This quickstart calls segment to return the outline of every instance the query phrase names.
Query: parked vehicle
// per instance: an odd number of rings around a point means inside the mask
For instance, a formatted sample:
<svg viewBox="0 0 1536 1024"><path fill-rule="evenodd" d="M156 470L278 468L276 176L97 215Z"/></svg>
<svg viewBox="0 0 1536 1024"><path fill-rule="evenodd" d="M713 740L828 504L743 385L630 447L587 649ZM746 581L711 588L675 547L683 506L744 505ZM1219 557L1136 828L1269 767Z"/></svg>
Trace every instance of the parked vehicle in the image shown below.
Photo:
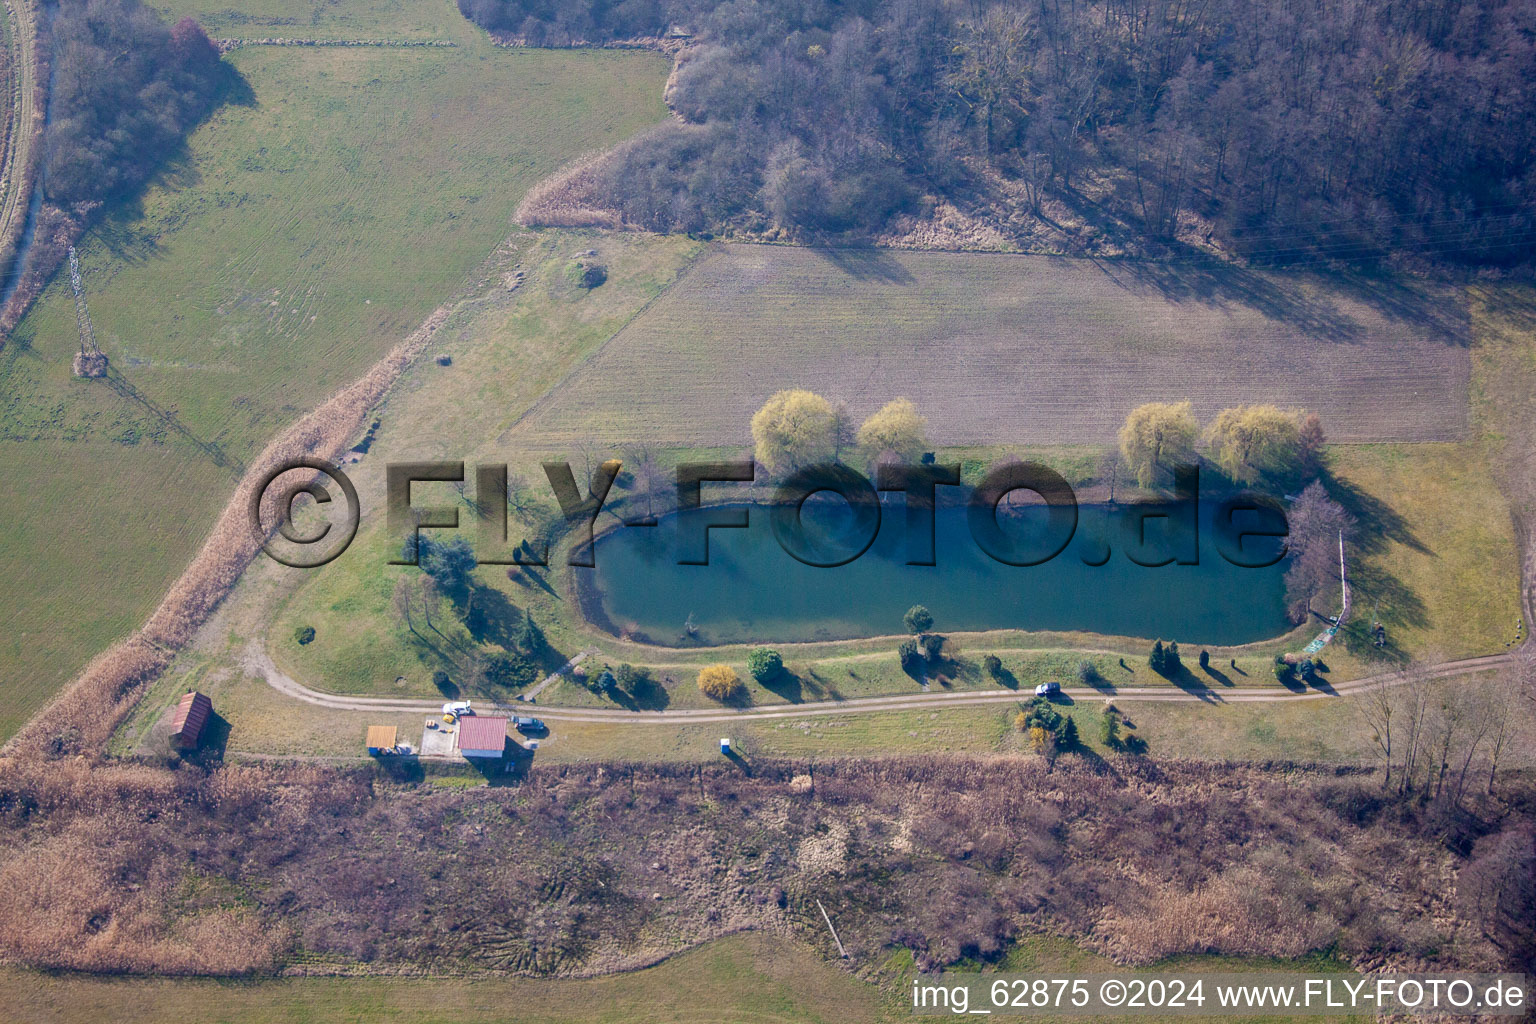
<svg viewBox="0 0 1536 1024"><path fill-rule="evenodd" d="M458 701L445 703L442 710L445 718L456 718L461 716L474 715L475 713L469 701Z"/></svg>
<svg viewBox="0 0 1536 1024"><path fill-rule="evenodd" d="M540 719L525 716L514 716L512 720L514 726L519 732L526 733L544 732L548 729Z"/></svg>
<svg viewBox="0 0 1536 1024"><path fill-rule="evenodd" d="M1034 693L1036 697L1050 697L1059 694L1061 690L1060 684L1053 681L1040 684L1035 688Z"/></svg>

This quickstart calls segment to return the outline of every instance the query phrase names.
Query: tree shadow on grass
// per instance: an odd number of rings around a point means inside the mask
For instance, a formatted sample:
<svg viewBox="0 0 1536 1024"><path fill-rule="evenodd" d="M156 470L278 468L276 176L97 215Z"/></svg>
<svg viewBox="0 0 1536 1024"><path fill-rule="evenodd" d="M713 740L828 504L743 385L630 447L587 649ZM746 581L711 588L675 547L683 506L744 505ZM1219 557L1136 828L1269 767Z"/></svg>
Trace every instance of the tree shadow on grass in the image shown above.
<svg viewBox="0 0 1536 1024"><path fill-rule="evenodd" d="M1163 675L1167 680L1186 692L1197 697L1203 701L1214 703L1224 703L1224 698L1205 682L1194 675L1187 666L1181 663L1176 671L1170 675Z"/></svg>
<svg viewBox="0 0 1536 1024"><path fill-rule="evenodd" d="M903 285L910 284L916 279L889 251L873 247L844 247L814 247L810 249L845 274L858 280Z"/></svg>
<svg viewBox="0 0 1536 1024"><path fill-rule="evenodd" d="M1135 292L1151 288L1172 303L1195 302L1217 308L1239 305L1256 311L1271 319L1281 321L1314 338L1336 342L1356 342L1365 334L1365 326L1335 305L1280 277L1209 259L1207 254L1188 246L1172 244L1183 259L1131 259L1093 262L1108 278Z"/></svg>
<svg viewBox="0 0 1536 1024"><path fill-rule="evenodd" d="M1223 686L1231 687L1235 685L1229 676L1220 670L1210 665L1206 665L1202 670L1213 679Z"/></svg>
<svg viewBox="0 0 1536 1024"><path fill-rule="evenodd" d="M804 701L804 685L800 676L786 668L771 679L760 684L765 689L789 703L799 704Z"/></svg>
<svg viewBox="0 0 1536 1024"><path fill-rule="evenodd" d="M212 711L201 732L197 748L178 752L183 760L206 766L215 766L222 763L231 731L231 723L216 711Z"/></svg>
<svg viewBox="0 0 1536 1024"><path fill-rule="evenodd" d="M1389 541L1400 543L1420 553L1434 554L1414 533L1407 520L1384 502L1345 479L1325 470L1322 475L1322 481L1328 493L1356 522L1351 538L1352 545L1360 555L1375 555L1385 550Z"/></svg>
<svg viewBox="0 0 1536 1024"><path fill-rule="evenodd" d="M464 618L464 625L474 639L481 643L492 643L510 650L514 645L515 631L523 622L523 612L498 589L476 583L471 586L468 612Z"/></svg>
<svg viewBox="0 0 1536 1024"><path fill-rule="evenodd" d="M648 675L637 683L630 692L630 697L636 709L652 711L665 709L670 703L670 693L661 682Z"/></svg>
<svg viewBox="0 0 1536 1024"><path fill-rule="evenodd" d="M536 566L510 566L507 572L508 579L515 584L526 589L535 588L541 590L550 596L558 596L556 592L546 579L538 573Z"/></svg>
<svg viewBox="0 0 1536 1024"><path fill-rule="evenodd" d="M818 673L814 667L807 667L804 672L797 675L804 696L814 699L826 699L836 701L841 701L845 699L843 695L837 687ZM854 669L848 669L854 678L858 678Z"/></svg>
<svg viewBox="0 0 1536 1024"><path fill-rule="evenodd" d="M1079 676L1079 682L1090 687L1099 693L1109 695L1116 693L1117 689L1113 682L1099 672L1096 666L1091 666L1091 673L1086 676ZM1120 659L1121 667L1129 667L1124 665L1124 660Z"/></svg>

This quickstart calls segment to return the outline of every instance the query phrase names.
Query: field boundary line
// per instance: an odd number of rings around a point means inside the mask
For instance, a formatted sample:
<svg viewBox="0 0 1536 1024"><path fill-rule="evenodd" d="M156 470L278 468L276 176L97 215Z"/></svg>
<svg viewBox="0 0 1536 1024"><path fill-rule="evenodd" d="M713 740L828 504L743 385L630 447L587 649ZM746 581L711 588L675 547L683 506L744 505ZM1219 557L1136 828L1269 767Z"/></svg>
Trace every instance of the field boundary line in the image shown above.
<svg viewBox="0 0 1536 1024"><path fill-rule="evenodd" d="M709 243L683 265L673 280L648 299L611 335L570 367L549 389L519 415L502 433L498 441L505 438L534 413L544 408L556 393L575 375L603 352L613 345L661 299L672 291L685 280L696 266L717 256L724 248L717 243Z"/></svg>

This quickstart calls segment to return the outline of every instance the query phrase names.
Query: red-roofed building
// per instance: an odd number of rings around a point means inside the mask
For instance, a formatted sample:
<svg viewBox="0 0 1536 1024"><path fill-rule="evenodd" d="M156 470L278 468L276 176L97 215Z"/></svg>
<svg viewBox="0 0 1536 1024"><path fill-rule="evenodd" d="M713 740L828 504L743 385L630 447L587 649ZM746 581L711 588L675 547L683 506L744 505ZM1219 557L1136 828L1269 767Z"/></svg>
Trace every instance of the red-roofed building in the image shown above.
<svg viewBox="0 0 1536 1024"><path fill-rule="evenodd" d="M199 692L194 691L186 693L178 704L173 721L171 743L178 749L192 749L198 747L204 727L212 716L213 711L210 698Z"/></svg>
<svg viewBox="0 0 1536 1024"><path fill-rule="evenodd" d="M503 717L469 715L458 718L457 744L461 753L466 757L479 758L500 758L504 755L508 736L508 719Z"/></svg>

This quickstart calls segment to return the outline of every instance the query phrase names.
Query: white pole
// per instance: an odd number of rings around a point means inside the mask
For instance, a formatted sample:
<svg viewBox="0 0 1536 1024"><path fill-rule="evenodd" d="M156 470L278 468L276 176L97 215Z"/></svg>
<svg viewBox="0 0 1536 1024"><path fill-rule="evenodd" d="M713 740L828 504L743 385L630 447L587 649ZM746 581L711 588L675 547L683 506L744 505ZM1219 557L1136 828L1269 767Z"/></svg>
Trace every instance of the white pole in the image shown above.
<svg viewBox="0 0 1536 1024"><path fill-rule="evenodd" d="M1349 609L1349 590L1347 582L1343 536L1340 530L1339 535L1339 548L1341 575L1342 607L1339 622L1342 622Z"/></svg>
<svg viewBox="0 0 1536 1024"><path fill-rule="evenodd" d="M845 959L849 958L837 935L828 915L824 907L818 898L816 902L837 946L841 957Z"/></svg>

